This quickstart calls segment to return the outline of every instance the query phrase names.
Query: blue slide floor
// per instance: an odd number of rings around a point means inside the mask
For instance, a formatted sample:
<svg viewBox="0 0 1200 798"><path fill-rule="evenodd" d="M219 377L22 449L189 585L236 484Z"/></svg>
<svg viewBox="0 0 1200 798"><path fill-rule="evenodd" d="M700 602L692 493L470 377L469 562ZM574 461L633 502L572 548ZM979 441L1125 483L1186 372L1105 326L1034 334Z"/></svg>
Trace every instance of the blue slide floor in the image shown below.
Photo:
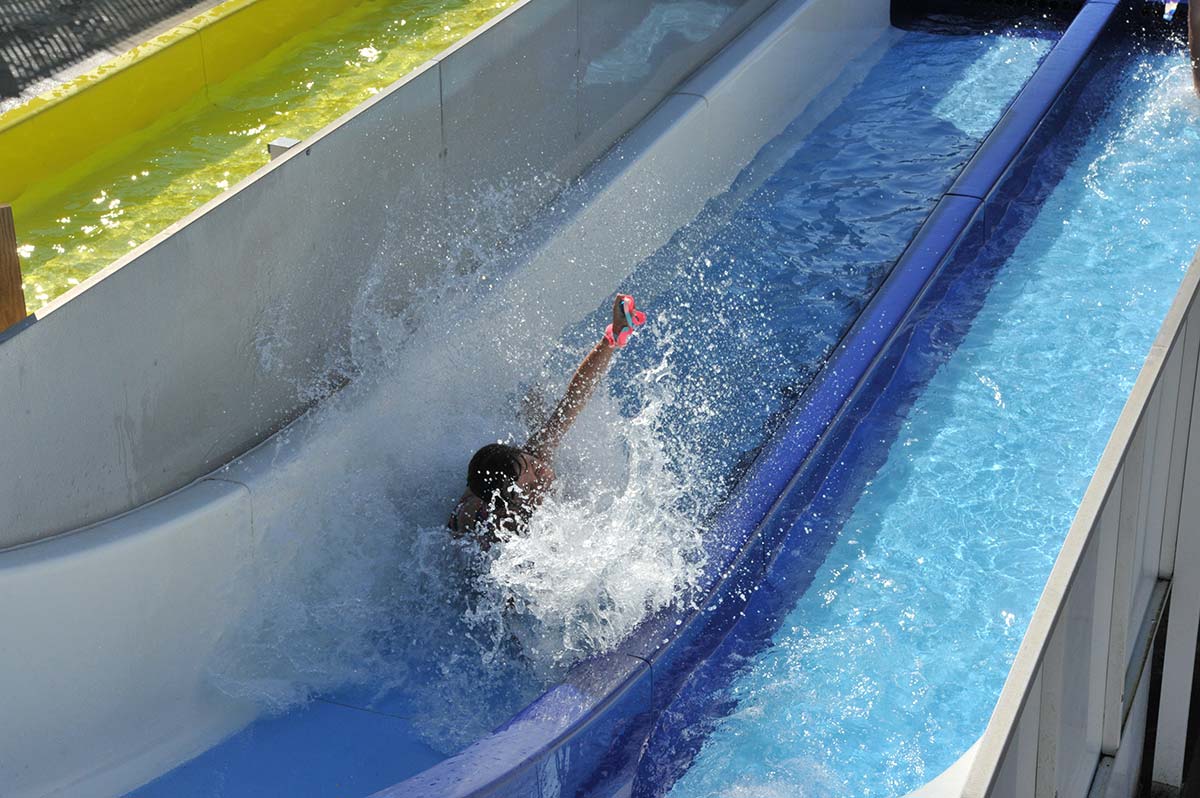
<svg viewBox="0 0 1200 798"><path fill-rule="evenodd" d="M368 709L340 702L341 696L314 700L303 707L280 716L260 719L196 758L129 794L130 798L174 798L203 795L212 798L262 798L271 794L291 797L320 796L324 798L361 798L435 765L445 757L420 741L408 719L388 711L401 709L398 701L385 699Z"/></svg>

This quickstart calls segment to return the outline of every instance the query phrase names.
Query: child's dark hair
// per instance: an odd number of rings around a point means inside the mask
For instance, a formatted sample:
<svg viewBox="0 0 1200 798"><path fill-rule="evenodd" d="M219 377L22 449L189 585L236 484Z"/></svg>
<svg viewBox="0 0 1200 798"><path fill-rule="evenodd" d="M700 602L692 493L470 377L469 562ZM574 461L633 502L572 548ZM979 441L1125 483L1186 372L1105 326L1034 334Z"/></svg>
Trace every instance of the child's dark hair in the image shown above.
<svg viewBox="0 0 1200 798"><path fill-rule="evenodd" d="M469 462L467 482L469 489L486 504L492 502L498 495L503 500L507 499L506 493L516 482L521 470L521 449L507 444L493 443L484 446L475 453Z"/></svg>

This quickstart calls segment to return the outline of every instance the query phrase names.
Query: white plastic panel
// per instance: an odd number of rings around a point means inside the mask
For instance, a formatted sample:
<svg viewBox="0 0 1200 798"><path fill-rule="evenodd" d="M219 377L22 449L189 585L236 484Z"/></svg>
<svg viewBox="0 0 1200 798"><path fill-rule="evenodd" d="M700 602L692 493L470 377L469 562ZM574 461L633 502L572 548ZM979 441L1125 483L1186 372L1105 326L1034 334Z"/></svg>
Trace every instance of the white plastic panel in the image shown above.
<svg viewBox="0 0 1200 798"><path fill-rule="evenodd" d="M1175 429L1172 439L1170 478L1166 501L1164 527L1164 548L1160 565L1160 574L1165 577L1174 573L1175 554L1180 525L1183 485L1185 473L1198 363L1200 359L1200 323L1192 322L1190 316L1183 322L1183 329L1171 353L1172 359L1178 357L1180 361L1179 391L1176 403Z"/></svg>
<svg viewBox="0 0 1200 798"><path fill-rule="evenodd" d="M1167 353L1167 358L1156 394L1156 430L1154 439L1152 468L1150 480L1149 510L1147 524L1152 536L1158 543L1158 557L1156 562L1147 564L1147 568L1153 565L1155 576L1165 576L1162 566L1169 548L1173 557L1174 537L1168 523L1168 498L1171 482L1171 463L1180 383L1183 341L1182 337L1175 351Z"/></svg>
<svg viewBox="0 0 1200 798"><path fill-rule="evenodd" d="M866 0L862 2L833 4L798 0L781 0L765 12L761 23L738 38L713 59L714 69L707 69L685 82L680 91L705 97L720 123L711 130L713 158L736 154L740 161L747 150L755 152L795 119L795 108L808 107L809 123L814 126L840 103L842 91L819 97L824 107L816 108L811 105L828 87L844 86L845 92L862 81L875 61L866 57L857 64L858 74L850 74L845 67L847 61L873 49L881 56L889 44L890 0ZM796 80L797 63L805 64L805 80ZM736 173L725 176L728 183Z"/></svg>
<svg viewBox="0 0 1200 798"><path fill-rule="evenodd" d="M1200 424L1192 423L1188 437L1185 477L1183 487L1177 545L1174 561L1174 574L1162 682L1162 695L1166 697L1191 695L1197 643L1197 626L1200 621ZM1189 712L1188 701L1167 699L1161 703L1156 740L1157 746L1153 769L1155 781L1172 786L1181 786L1184 763L1184 750ZM1192 418L1196 418L1200 396L1199 391L1193 395Z"/></svg>
<svg viewBox="0 0 1200 798"><path fill-rule="evenodd" d="M1057 789L1060 796L1085 795L1100 755L1100 739L1104 690L1104 680L1087 678L1092 669L1101 669L1106 658L1107 612L1097 619L1096 580L1100 542L1095 536L1087 546L1061 621L1061 632L1064 636L1064 660L1067 664L1063 673L1058 748Z"/></svg>
<svg viewBox="0 0 1200 798"><path fill-rule="evenodd" d="M662 104L659 109L586 176L582 184L557 202L567 220L550 238L538 246L521 271L532 302L558 305L565 302L581 313L596 306L642 260L668 241L674 231L694 218L717 189L691 155L708 148L710 115L702 98L675 94Z"/></svg>
<svg viewBox="0 0 1200 798"><path fill-rule="evenodd" d="M595 157L602 153L616 136L650 112L684 78L719 49L771 4L768 0L579 0L580 46L580 101L577 120L581 155Z"/></svg>
<svg viewBox="0 0 1200 798"><path fill-rule="evenodd" d="M855 36L842 39L842 49L817 63L807 61L810 52L824 53L826 29L810 21L817 18L841 19L845 12L837 0L790 0L764 16L677 92L667 97L646 120L625 137L574 186L554 200L556 226L535 242L519 270L531 303L552 300L556 308L582 312L594 307L638 262L666 243L673 233L698 215L708 200L725 189L765 143L802 110L816 117L833 109L813 109L808 103L833 81L855 80L844 72L846 64L878 42L882 55L881 27L872 27L870 13ZM789 90L780 90L781 73L785 73ZM886 8L886 2L871 0L870 7ZM691 90L701 88L711 96L702 96ZM581 22L581 34L587 40L587 27ZM804 62L802 75L795 64Z"/></svg>
<svg viewBox="0 0 1200 798"><path fill-rule="evenodd" d="M1065 629L1059 622L1051 633L1044 652L1040 668L1041 693L1039 699L1038 736L1036 751L1036 766L1035 795L1039 798L1057 798L1058 782L1058 766L1060 758L1060 743L1065 742L1062 738L1064 719L1065 642Z"/></svg>
<svg viewBox="0 0 1200 798"><path fill-rule="evenodd" d="M1114 759L1105 794L1101 798L1124 798L1138 794L1137 787L1142 762L1150 694L1150 679L1148 673L1143 673L1140 683L1135 695L1131 697L1132 703L1123 744ZM1151 666L1147 659L1147 669ZM1082 796L1087 793L1075 793Z"/></svg>
<svg viewBox="0 0 1200 798"><path fill-rule="evenodd" d="M1038 757L1038 742L1040 731L1042 680L1040 676L1032 684L1030 696L1018 718L1015 741L1015 753L1011 758L1011 770L1007 761L1002 776L1008 783L1008 791L995 790L994 795L1007 795L1013 798L1025 798L1035 795L1036 788Z"/></svg>
<svg viewBox="0 0 1200 798"><path fill-rule="evenodd" d="M1132 641L1149 604L1150 597L1157 579L1160 529L1155 536L1150 536L1147 522L1149 497L1151 493L1149 479L1152 469L1154 453L1150 448L1155 439L1155 427L1154 402L1152 401L1135 437L1133 456L1137 458L1130 466L1128 479L1136 484L1136 511L1132 517L1133 547L1129 562L1125 565L1130 569L1131 599L1126 623L1131 635L1127 666L1136 654L1133 650Z"/></svg>
<svg viewBox="0 0 1200 798"><path fill-rule="evenodd" d="M1112 596L1112 609L1108 651L1103 750L1107 753L1115 752L1119 745L1126 698L1124 694L1125 677L1133 635L1128 622L1132 600L1133 580L1132 560L1135 549L1135 522L1139 479L1134 478L1134 465L1128 457L1115 474L1113 492L1104 509L1102 525L1106 528L1114 524L1116 528L1116 554ZM1136 444L1130 446L1131 451L1136 448Z"/></svg>

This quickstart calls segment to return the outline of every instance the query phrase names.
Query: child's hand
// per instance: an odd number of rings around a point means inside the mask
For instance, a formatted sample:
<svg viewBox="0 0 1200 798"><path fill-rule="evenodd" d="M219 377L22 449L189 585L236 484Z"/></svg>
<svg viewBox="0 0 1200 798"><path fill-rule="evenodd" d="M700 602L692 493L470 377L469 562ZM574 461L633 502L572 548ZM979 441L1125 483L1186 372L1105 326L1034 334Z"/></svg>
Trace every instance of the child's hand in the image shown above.
<svg viewBox="0 0 1200 798"><path fill-rule="evenodd" d="M622 331L629 326L626 315L624 305L625 300L629 299L629 295L617 294L614 302L612 314L612 330L615 337Z"/></svg>

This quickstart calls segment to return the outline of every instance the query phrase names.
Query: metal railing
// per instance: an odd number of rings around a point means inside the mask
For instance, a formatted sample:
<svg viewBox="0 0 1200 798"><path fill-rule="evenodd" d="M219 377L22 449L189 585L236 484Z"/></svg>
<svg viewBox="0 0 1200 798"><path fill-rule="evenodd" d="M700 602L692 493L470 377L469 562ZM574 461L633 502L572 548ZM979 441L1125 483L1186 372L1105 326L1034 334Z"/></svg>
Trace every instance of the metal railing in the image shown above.
<svg viewBox="0 0 1200 798"><path fill-rule="evenodd" d="M1196 313L1200 268L1200 252L1188 270L1108 442L1051 573L971 766L962 796L1099 796L1109 792L1097 773L1111 773L1117 761L1131 790L1151 714L1144 710L1152 703L1147 664L1168 600L1170 604L1153 766L1155 780L1176 787L1180 785L1200 602L1200 422L1195 425L1197 360L1200 353L1200 316ZM1113 794L1128 794L1125 787L1113 787Z"/></svg>

